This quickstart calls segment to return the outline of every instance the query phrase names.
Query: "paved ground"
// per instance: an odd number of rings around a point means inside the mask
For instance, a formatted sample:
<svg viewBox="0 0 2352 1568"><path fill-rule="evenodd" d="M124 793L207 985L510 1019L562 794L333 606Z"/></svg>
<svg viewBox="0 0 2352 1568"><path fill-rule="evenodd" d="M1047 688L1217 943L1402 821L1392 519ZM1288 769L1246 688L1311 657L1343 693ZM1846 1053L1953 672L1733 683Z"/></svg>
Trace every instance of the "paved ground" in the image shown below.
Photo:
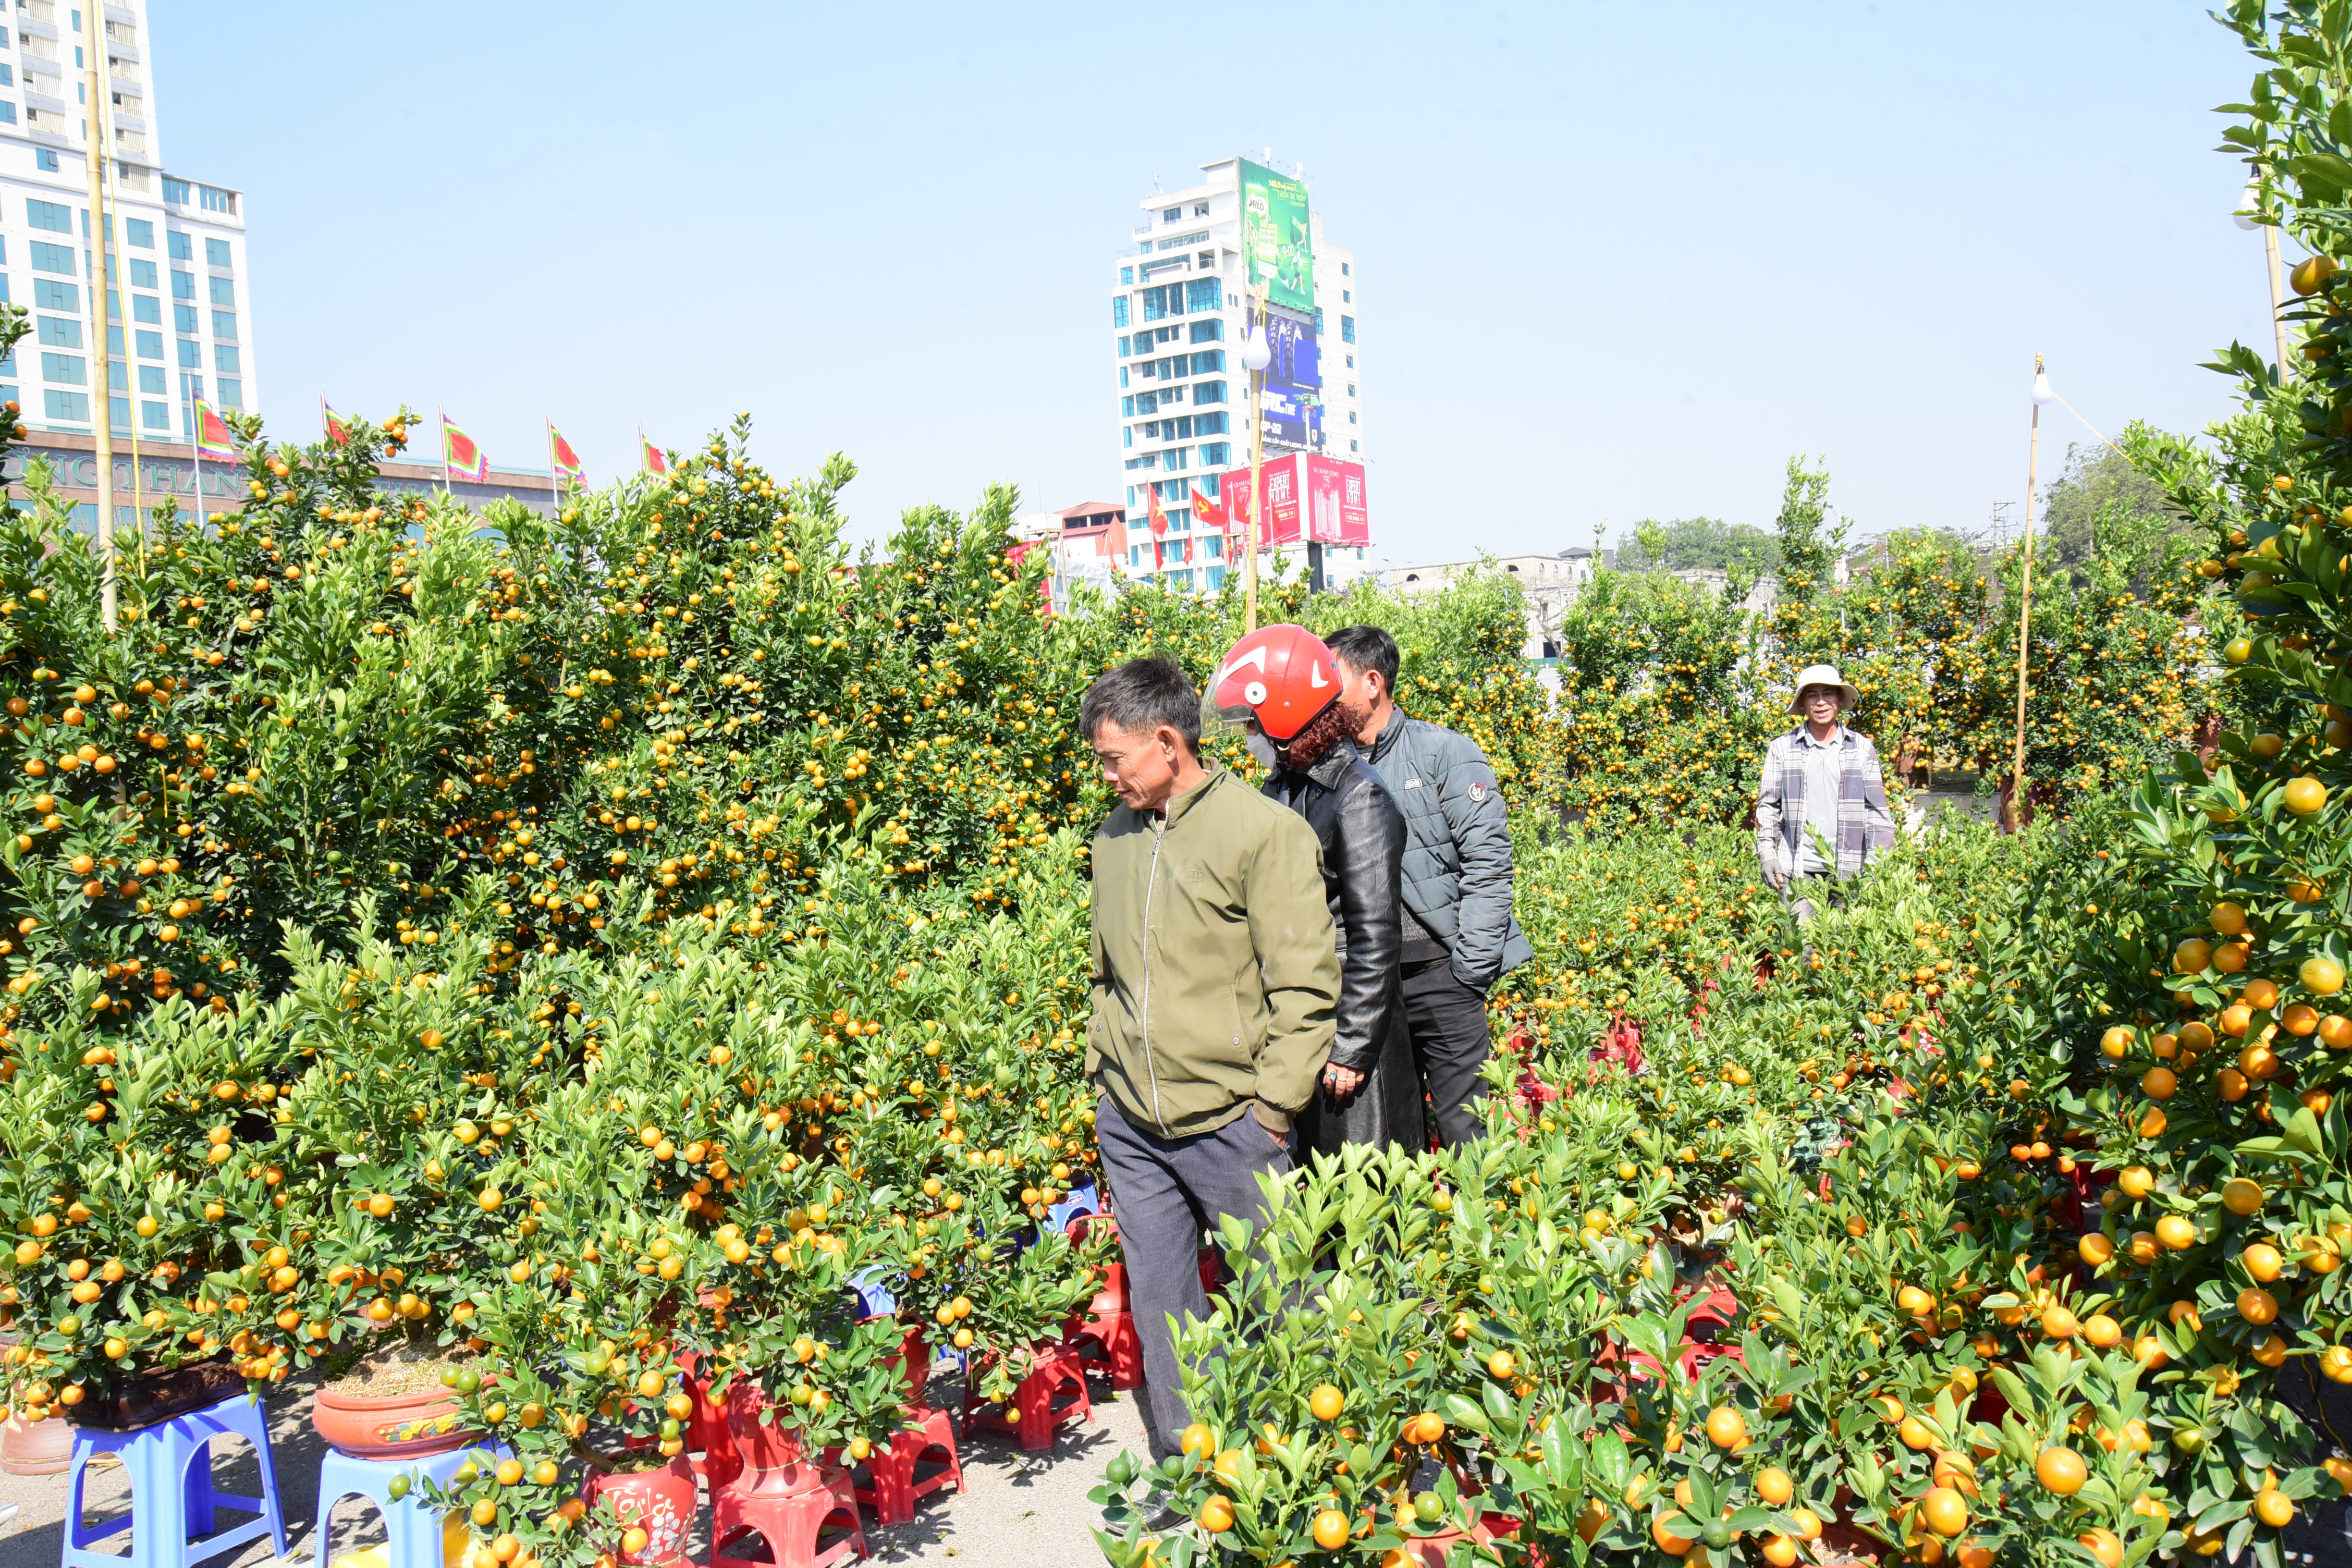
<svg viewBox="0 0 2352 1568"><path fill-rule="evenodd" d="M967 1491L960 1496L941 1492L921 1500L913 1522L884 1530L865 1520L873 1562L886 1563L954 1562L961 1568L1052 1568L1101 1561L1088 1530L1100 1515L1086 1500L1109 1459L1124 1447L1141 1452L1144 1438L1135 1397L1096 1382L1092 1424L1065 1429L1052 1455L1024 1455L1012 1439L981 1433L961 1447ZM308 1420L308 1400L299 1392L273 1395L272 1458L289 1519L288 1564L312 1568L319 1545L315 1523L318 1466L323 1447ZM0 1524L0 1568L56 1568L61 1555L66 1478L0 1476L0 1511L18 1504L16 1516ZM382 1539L371 1510L354 1500L337 1511L330 1556ZM217 1484L229 1492L258 1493L257 1468L248 1447L232 1440L216 1458ZM127 1502L128 1489L119 1468L94 1473L88 1490L93 1517L104 1518ZM236 1555L215 1559L215 1568L262 1568L272 1561L266 1540ZM934 1400L952 1401L952 1374L933 1384ZM707 1554L708 1509L694 1552Z"/></svg>

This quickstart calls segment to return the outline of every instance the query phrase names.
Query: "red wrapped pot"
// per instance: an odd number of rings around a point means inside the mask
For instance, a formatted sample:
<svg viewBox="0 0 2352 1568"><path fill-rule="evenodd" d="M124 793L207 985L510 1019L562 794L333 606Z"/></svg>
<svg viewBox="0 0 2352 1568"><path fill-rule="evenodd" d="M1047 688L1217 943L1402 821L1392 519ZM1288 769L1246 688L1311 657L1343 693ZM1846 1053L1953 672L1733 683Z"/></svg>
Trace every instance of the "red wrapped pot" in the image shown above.
<svg viewBox="0 0 2352 1568"><path fill-rule="evenodd" d="M368 1396L343 1394L323 1387L316 1395L311 1413L312 1426L330 1445L348 1456L364 1458L402 1458L429 1456L466 1447L483 1434L467 1426L457 1394L442 1389L401 1395Z"/></svg>

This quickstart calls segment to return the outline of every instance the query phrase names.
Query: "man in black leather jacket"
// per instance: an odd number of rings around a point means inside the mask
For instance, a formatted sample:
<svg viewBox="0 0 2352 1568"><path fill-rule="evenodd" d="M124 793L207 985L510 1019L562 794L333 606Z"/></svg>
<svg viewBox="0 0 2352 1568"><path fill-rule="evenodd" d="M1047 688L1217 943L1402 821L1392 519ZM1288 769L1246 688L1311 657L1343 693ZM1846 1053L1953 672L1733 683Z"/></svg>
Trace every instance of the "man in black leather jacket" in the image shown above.
<svg viewBox="0 0 2352 1568"><path fill-rule="evenodd" d="M1316 1098L1296 1120L1300 1152L1335 1152L1346 1143L1394 1143L1415 1152L1428 1148L1422 1089L1399 997L1399 964L1402 943L1399 895L1406 832L1403 816L1349 738L1362 717L1339 700L1335 683L1322 710L1286 740L1273 740L1255 719L1245 721L1253 751L1275 766L1263 792L1296 810L1317 834L1341 972L1335 1036ZM1298 642L1322 646L1302 630L1294 629Z"/></svg>

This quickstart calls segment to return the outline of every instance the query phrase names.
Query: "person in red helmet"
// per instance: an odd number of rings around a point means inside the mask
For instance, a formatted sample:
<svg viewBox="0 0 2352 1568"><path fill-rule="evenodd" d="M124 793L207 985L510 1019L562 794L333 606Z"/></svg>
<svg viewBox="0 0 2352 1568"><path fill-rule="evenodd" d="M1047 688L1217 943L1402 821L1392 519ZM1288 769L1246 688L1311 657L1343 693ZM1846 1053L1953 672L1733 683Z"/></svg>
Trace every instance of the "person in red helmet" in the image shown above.
<svg viewBox="0 0 2352 1568"><path fill-rule="evenodd" d="M1377 774L1360 758L1350 737L1362 718L1341 700L1341 677L1328 647L1303 627L1281 624L1250 634L1226 654L1212 689L1220 717L1243 725L1252 750L1274 770L1263 793L1297 812L1316 833L1341 973L1333 1041L1315 1100L1298 1120L1297 1134L1302 1151L1334 1154L1344 1143L1393 1143L1415 1152L1427 1148L1419 1081L1399 999L1401 866L1407 836L1403 817Z"/></svg>

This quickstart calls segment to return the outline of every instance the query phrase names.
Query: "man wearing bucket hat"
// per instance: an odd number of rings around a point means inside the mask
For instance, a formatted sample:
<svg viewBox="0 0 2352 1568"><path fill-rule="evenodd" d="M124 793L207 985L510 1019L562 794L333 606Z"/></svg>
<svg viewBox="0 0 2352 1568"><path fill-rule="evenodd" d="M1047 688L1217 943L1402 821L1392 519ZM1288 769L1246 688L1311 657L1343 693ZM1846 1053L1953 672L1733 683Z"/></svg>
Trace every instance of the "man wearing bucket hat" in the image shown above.
<svg viewBox="0 0 2352 1568"><path fill-rule="evenodd" d="M1893 827L1877 753L1871 741L1841 722L1842 715L1858 701L1859 692L1830 664L1816 664L1800 673L1790 710L1802 721L1796 729L1773 740L1766 752L1755 815L1758 851L1765 879L1784 891L1798 879L1854 876L1878 852L1893 843ZM1812 913L1811 900L1797 900L1800 919Z"/></svg>

